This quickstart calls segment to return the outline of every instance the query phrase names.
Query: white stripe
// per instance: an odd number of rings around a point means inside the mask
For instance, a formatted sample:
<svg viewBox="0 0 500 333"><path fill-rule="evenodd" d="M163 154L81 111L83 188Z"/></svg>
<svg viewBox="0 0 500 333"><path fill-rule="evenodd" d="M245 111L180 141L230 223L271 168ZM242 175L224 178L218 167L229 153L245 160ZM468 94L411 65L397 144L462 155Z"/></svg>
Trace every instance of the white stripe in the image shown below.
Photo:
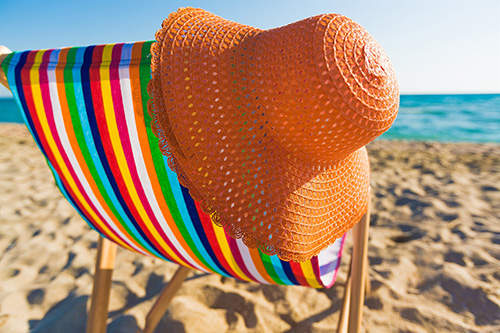
<svg viewBox="0 0 500 333"><path fill-rule="evenodd" d="M196 263L180 244L167 223L156 199L145 164L141 148L139 142L139 138L136 126L136 122L133 104L130 81L129 66L124 66L120 65L119 70L121 93L126 120L126 123L129 135L136 167L140 180L148 201L162 229L174 246L189 263L196 268L203 271L208 271ZM132 44L125 44L122 51L124 53L127 51L131 53L132 48ZM128 55L129 60L132 55ZM122 58L125 58L122 53Z"/></svg>
<svg viewBox="0 0 500 333"><path fill-rule="evenodd" d="M236 242L244 263L248 270L256 279L259 283L264 284L271 284L265 280L260 274L254 264L253 260L251 256L248 248L243 242L241 239L237 239Z"/></svg>
<svg viewBox="0 0 500 333"><path fill-rule="evenodd" d="M319 268L326 265L331 265L336 268L329 272L323 275L322 276L320 272L320 278L324 285L328 286L332 281L335 276L338 266L337 268L343 237L337 239L334 243L324 250L318 254L318 264Z"/></svg>
<svg viewBox="0 0 500 333"><path fill-rule="evenodd" d="M55 69L55 63L57 63L59 53L53 54L57 51L53 51L47 71L49 84L49 89L53 115L60 141L69 160L72 167L84 189L85 192L98 211L106 220L115 233L121 236L124 242L142 254L148 254L130 242L129 242L127 238L115 225L112 220L107 214L102 207L92 191L88 182L75 156L67 135L61 110L57 88ZM57 59L52 59L53 56ZM49 110L45 110L47 113Z"/></svg>

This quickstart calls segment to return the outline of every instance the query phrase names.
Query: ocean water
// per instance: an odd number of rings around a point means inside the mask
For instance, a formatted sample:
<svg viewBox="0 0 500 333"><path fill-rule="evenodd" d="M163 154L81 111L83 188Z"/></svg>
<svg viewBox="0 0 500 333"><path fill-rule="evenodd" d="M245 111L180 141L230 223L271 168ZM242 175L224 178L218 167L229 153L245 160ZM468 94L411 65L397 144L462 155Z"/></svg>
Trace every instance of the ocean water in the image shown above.
<svg viewBox="0 0 500 333"><path fill-rule="evenodd" d="M500 143L500 94L486 94L482 95L402 95L400 99L400 109L396 120L391 128L380 137L384 139L408 139L424 141L457 142L495 142Z"/></svg>
<svg viewBox="0 0 500 333"><path fill-rule="evenodd" d="M13 98L0 98L0 123L4 122L15 123L24 123L24 122L17 104Z"/></svg>
<svg viewBox="0 0 500 333"><path fill-rule="evenodd" d="M427 141L454 142L493 142L500 143L500 94L486 94L484 95L402 95L400 101L400 109L396 120L392 127L380 137L384 139L412 140ZM9 122L22 123L23 121L14 99L2 98L0 102L0 122Z"/></svg>

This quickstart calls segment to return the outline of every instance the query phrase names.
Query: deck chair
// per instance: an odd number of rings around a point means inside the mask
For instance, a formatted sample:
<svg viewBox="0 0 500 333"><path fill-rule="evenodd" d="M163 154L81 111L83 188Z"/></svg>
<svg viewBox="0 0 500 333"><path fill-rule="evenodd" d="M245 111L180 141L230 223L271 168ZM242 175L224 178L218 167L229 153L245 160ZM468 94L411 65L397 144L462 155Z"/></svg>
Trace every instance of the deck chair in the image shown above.
<svg viewBox="0 0 500 333"><path fill-rule="evenodd" d="M245 246L241 241L228 237L222 228L214 226L209 217L181 184L158 149L158 140L152 133L146 104L149 97L146 88L150 78L150 41L36 51L14 52L0 46L0 82L10 89L20 109L26 125L44 156L60 191L90 226L100 234L87 332L105 332L108 313L108 303L117 244L123 248L177 263L180 267L163 291L147 316L144 332L152 332L162 317L183 281L192 269L265 284L299 285L316 288L331 288L336 278L345 235L320 254L305 262L287 262ZM338 328L339 332L360 332L365 292L369 289L367 252L369 219L369 210L353 228L353 249Z"/></svg>

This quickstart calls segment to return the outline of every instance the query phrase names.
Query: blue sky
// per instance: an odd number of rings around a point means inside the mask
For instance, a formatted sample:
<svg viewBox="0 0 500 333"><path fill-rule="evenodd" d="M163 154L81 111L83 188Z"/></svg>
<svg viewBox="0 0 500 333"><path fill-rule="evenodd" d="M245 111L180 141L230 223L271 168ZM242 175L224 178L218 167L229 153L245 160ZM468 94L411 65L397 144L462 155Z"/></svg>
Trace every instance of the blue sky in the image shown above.
<svg viewBox="0 0 500 333"><path fill-rule="evenodd" d="M78 1L46 0L42 1L0 0L0 43L14 50L43 49L96 44L151 40L162 21L171 12L182 6L200 7L228 19L265 29L281 26L307 17L325 13L339 13L351 18L360 24L378 40L389 56L395 68L402 93L500 93L500 1L496 0L422 0L350 1L288 0L218 1L124 0L120 1L94 0ZM0 87L0 96L11 96L7 89Z"/></svg>

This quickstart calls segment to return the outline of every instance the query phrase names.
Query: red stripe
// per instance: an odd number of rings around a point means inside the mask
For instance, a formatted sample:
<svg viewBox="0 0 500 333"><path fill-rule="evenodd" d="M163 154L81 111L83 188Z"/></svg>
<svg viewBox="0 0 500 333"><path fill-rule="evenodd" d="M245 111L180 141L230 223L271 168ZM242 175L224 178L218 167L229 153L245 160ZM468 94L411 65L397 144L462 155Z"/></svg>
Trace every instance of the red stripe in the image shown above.
<svg viewBox="0 0 500 333"><path fill-rule="evenodd" d="M195 201L196 208L202 225L206 236L209 242L211 247L217 258L219 262L230 275L235 277L239 276L231 267L225 258L221 249L218 241L213 229L214 228L213 223L210 218L210 216L203 212L199 204L199 202Z"/></svg>
<svg viewBox="0 0 500 333"><path fill-rule="evenodd" d="M43 133L42 128L37 115L34 101L32 91L30 74L32 66L34 63L35 57L38 52L36 51L31 51L27 56L26 62L25 66L21 70L21 78L23 90L27 107L31 117L35 132L38 133L40 145L42 146L46 154L46 158L50 161L55 170L56 174L60 174L60 169L57 164L54 163L55 160L51 150L50 149L48 143L44 134ZM71 197L75 198L74 193L68 185L65 179L61 179L65 186L68 193ZM87 211L77 202L74 202L78 204L78 208L87 215Z"/></svg>
<svg viewBox="0 0 500 333"><path fill-rule="evenodd" d="M244 274L248 277L254 281L260 281L252 274L251 274L246 265L241 255L239 248L235 239L230 237L226 233L226 238L228 241L231 252L237 264Z"/></svg>
<svg viewBox="0 0 500 333"><path fill-rule="evenodd" d="M315 256L310 259L311 264L315 277L317 281L321 286L326 287L323 283L322 279L320 278L320 274L319 261L317 256Z"/></svg>
<svg viewBox="0 0 500 333"><path fill-rule="evenodd" d="M92 57L92 63L89 69L89 73L91 88L92 98L96 119L98 126L101 141L112 173L115 179L121 195L134 218L148 238L154 245L156 249L162 253L167 259L173 261L173 259L156 240L146 226L135 206L126 187L125 183L120 171L113 148L108 130L105 113L102 95L100 72L104 45L95 46Z"/></svg>
<svg viewBox="0 0 500 333"><path fill-rule="evenodd" d="M47 141L43 131L37 114L32 92L32 85L30 75L31 69L35 61L35 56L39 51L32 51L27 55L26 64L21 70L21 78L23 90L28 111L31 117L35 132L38 133L39 141L45 152L47 160L49 161L57 174L62 175L61 169L57 163ZM69 196L73 198L75 203L81 211L82 211L92 224L97 224L92 219L88 212L76 198L75 194L69 185L65 178L60 177L61 180Z"/></svg>
<svg viewBox="0 0 500 333"><path fill-rule="evenodd" d="M109 68L110 82L113 107L115 114L116 125L119 133L121 146L134 184L134 188L136 189L141 202L146 211L148 216L151 220L158 231L162 236L162 238L166 240L163 231L159 225L143 190L141 182L138 175L129 136L127 122L125 114L120 83L119 68L119 63L121 59L121 53L123 44L118 44L113 46L111 61ZM126 189L125 182L123 181L124 190ZM121 174L120 170L116 169L117 173ZM138 217L142 222L142 217Z"/></svg>
<svg viewBox="0 0 500 333"><path fill-rule="evenodd" d="M293 272L295 277L299 283L301 285L306 286L310 286L310 285L307 281L307 280L304 276L302 268L300 264L301 263L298 263L290 261L289 263L291 268Z"/></svg>
<svg viewBox="0 0 500 333"><path fill-rule="evenodd" d="M110 77L111 92L117 127L120 137L120 141L134 185L142 205L145 210L155 229L162 238L179 258L187 264L188 262L171 242L165 233L152 209L149 201L144 191L137 169L132 150L128 129L128 125L133 126L134 124L128 124L125 114L120 83L119 66L123 44L117 44L113 46L111 59L111 63L109 67Z"/></svg>
<svg viewBox="0 0 500 333"><path fill-rule="evenodd" d="M109 224L96 207L87 194L79 178L74 170L61 142L59 134L56 126L50 93L48 73L48 64L50 60L51 52L45 52L42 58L42 62L39 69L40 87L42 98L42 102L44 106L44 113L51 132L51 134L65 165L70 173L71 177L84 199L94 212L105 225L110 228ZM118 235L115 235L126 244L128 243L123 238ZM60 177L62 178L64 174L59 173ZM77 201L78 200L75 196L73 200ZM105 233L108 237L109 237L109 233ZM57 163L54 159L53 164Z"/></svg>

